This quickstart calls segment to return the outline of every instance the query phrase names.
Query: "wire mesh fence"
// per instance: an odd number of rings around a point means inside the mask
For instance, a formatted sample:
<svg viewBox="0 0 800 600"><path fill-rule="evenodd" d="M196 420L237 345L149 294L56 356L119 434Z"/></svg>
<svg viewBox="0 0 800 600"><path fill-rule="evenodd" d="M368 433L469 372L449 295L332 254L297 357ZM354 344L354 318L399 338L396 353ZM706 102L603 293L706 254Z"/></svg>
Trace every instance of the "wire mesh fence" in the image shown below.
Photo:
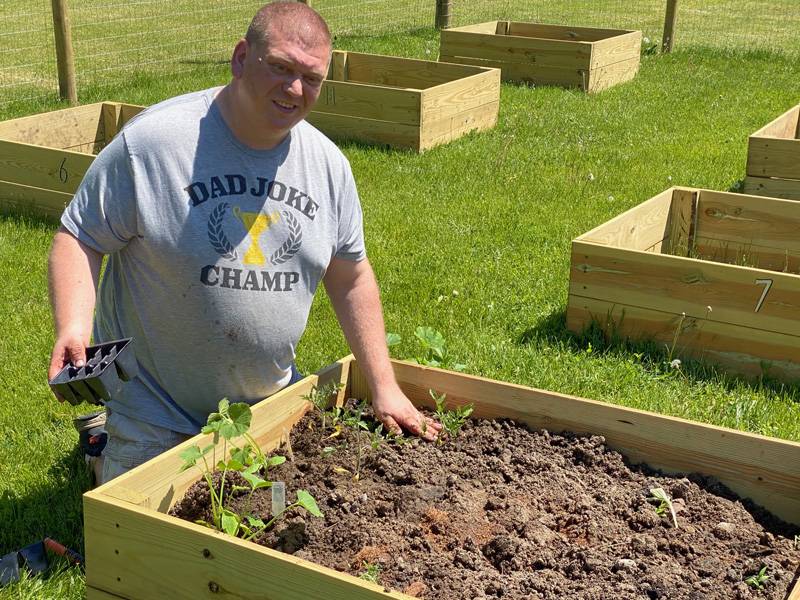
<svg viewBox="0 0 800 600"><path fill-rule="evenodd" d="M77 90L120 81L142 72L166 77L207 64L227 62L233 46L262 2L249 0L177 0L167 3L157 0L69 0ZM675 50L703 46L724 49L761 49L800 56L800 1L790 0L679 0ZM34 111L36 100L51 101L59 95L51 0L4 0L0 9L0 109L22 100ZM666 0L439 0L448 9L451 27L498 19L639 30L656 45L662 37ZM371 35L408 32L435 26L437 0L312 0L312 5L324 16L335 35Z"/></svg>

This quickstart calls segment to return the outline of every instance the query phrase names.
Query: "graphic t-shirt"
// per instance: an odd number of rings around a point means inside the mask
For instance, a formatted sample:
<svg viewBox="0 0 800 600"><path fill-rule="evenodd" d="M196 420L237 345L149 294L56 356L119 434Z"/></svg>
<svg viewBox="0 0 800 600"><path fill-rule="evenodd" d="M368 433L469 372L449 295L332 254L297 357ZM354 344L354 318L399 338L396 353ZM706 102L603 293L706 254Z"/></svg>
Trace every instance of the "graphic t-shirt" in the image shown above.
<svg viewBox="0 0 800 600"><path fill-rule="evenodd" d="M224 396L235 401L256 402L282 388L290 380L296 345L306 325L313 296L332 257L355 261L365 259L361 210L350 167L344 156L326 137L304 121L295 126L281 144L272 150L253 150L236 140L213 101L217 88L170 99L141 113L98 155L60 221L84 244L109 256L98 294L94 327L95 343L132 336L140 373L109 405L122 414L184 433L195 433Z"/></svg>

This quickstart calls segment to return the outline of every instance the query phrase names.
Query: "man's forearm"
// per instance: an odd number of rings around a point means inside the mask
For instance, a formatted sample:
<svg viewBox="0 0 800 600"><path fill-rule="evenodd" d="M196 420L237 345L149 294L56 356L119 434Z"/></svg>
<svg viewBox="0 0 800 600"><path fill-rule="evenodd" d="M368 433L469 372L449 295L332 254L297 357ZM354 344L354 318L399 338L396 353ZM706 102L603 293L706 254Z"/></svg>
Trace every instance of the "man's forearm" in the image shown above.
<svg viewBox="0 0 800 600"><path fill-rule="evenodd" d="M378 286L371 268L367 262L357 269L355 278L350 282L326 279L326 288L344 334L355 356L371 390L376 392L389 386L396 386L396 382L390 362L385 336L385 329Z"/></svg>
<svg viewBox="0 0 800 600"><path fill-rule="evenodd" d="M54 319L56 338L70 332L83 338L87 345L91 332L97 285L102 261L102 255L79 241L62 227L54 237L48 264L48 276L50 300Z"/></svg>

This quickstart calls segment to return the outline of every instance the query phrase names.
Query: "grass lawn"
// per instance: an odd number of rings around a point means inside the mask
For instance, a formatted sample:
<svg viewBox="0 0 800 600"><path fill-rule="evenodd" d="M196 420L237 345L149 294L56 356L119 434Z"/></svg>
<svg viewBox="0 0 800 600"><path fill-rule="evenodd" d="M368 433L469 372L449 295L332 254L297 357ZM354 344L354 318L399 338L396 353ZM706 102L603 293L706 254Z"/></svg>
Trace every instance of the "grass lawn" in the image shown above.
<svg viewBox="0 0 800 600"><path fill-rule="evenodd" d="M564 328L571 239L675 184L724 190L735 188L744 175L747 135L800 101L800 86L795 59L782 54L695 47L668 55L644 57L639 75L631 82L593 96L556 88L503 85L499 126L418 155L355 144L341 145L352 164L364 207L368 250L381 286L388 330L401 334L404 343L392 350L398 358L417 354L413 331L417 325L429 325L443 332L452 355L475 374L793 440L800 440L800 397L795 387L739 380L704 365L687 365L679 372L666 368L664 348L605 344L601 339L571 336ZM0 215L0 357L0 429L0 555L48 535L82 551L81 493L88 485L70 419L90 409L57 404L44 382L53 335L46 290L46 255L56 224L26 216ZM83 102L112 99L145 105L180 92L226 82L225 65L197 64L173 77L131 73L123 84L83 89ZM300 369L311 372L349 352L323 292L318 295L298 355ZM411 35L338 39L340 48L421 57L438 55L438 35L432 30L421 30ZM0 590L0 598L81 598L84 584L78 569L64 569L46 580L34 579ZM32 112L41 105L18 103L2 116Z"/></svg>

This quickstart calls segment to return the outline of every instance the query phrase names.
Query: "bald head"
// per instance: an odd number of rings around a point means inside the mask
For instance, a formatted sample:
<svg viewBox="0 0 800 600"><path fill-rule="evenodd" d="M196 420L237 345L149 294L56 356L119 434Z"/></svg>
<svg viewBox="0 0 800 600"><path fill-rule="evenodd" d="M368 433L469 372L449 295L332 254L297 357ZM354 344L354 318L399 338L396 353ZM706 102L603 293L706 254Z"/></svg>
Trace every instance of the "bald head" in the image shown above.
<svg viewBox="0 0 800 600"><path fill-rule="evenodd" d="M319 14L306 4L292 0L278 0L262 7L256 14L251 22L245 37L248 44L263 48L267 47L271 33L276 30L294 37L306 45L314 47L324 45L331 49L331 37L327 24Z"/></svg>

